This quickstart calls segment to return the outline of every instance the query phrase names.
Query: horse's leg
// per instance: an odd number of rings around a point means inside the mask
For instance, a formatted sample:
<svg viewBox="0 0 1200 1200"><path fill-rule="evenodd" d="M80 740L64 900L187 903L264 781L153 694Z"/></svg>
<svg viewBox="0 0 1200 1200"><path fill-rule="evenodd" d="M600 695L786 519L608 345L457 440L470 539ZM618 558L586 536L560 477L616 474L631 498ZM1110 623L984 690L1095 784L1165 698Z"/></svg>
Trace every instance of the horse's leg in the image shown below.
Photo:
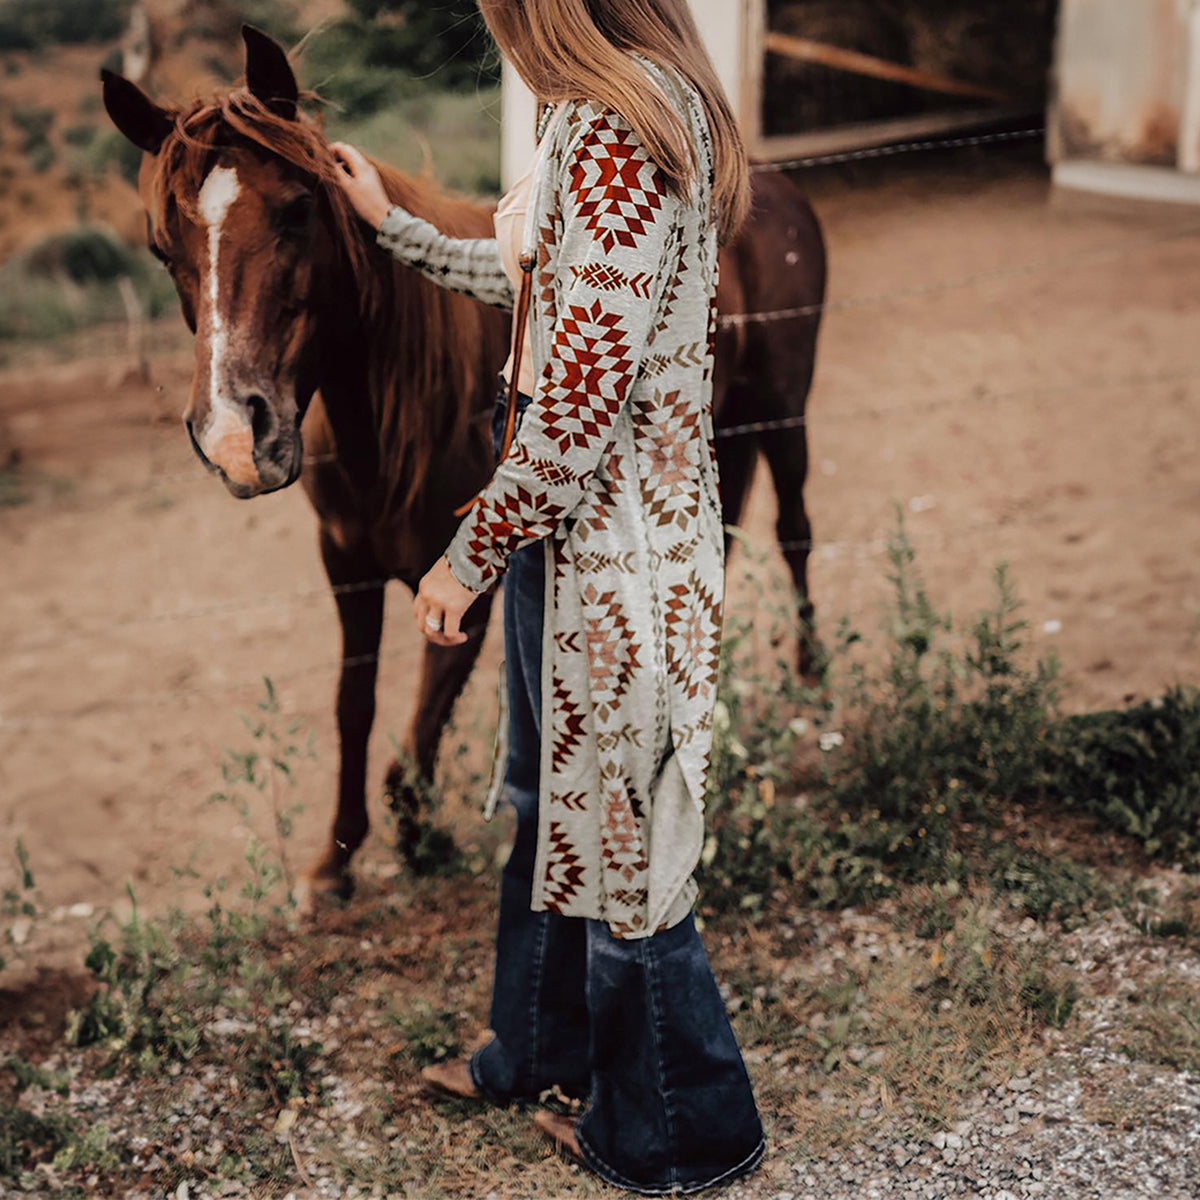
<svg viewBox="0 0 1200 1200"><path fill-rule="evenodd" d="M367 747L375 713L375 695L384 606L384 585L380 582L383 573L370 552L353 553L341 549L322 527L319 543L328 579L333 587L342 633L342 662L337 701L337 716L340 746L340 768L337 807L329 845L308 876L312 892L333 891L346 895L352 888L349 861L365 838L369 824L366 806Z"/></svg>
<svg viewBox="0 0 1200 1200"><path fill-rule="evenodd" d="M386 791L397 820L397 846L406 863L417 872L438 864L428 862L420 852L422 828L422 791L430 786L442 736L455 704L472 671L484 640L493 600L492 593L480 595L467 612L461 625L468 638L462 645L449 647L426 644L417 699L410 726L401 743L401 757L392 763L387 774Z"/></svg>
<svg viewBox="0 0 1200 1200"><path fill-rule="evenodd" d="M759 445L757 436L752 434L738 434L731 437L721 437L719 429L716 441L722 519L725 526L737 526L740 522L753 474ZM733 420L744 421L753 403L753 396L749 391L735 386L731 388L722 410L729 413ZM726 552L730 547L730 538L726 534Z"/></svg>
<svg viewBox="0 0 1200 1200"><path fill-rule="evenodd" d="M822 654L815 632L815 610L810 596L807 571L813 532L804 501L804 489L808 465L807 428L802 424L790 428L773 430L762 437L762 449L772 476L778 506L777 534L784 559L791 573L796 593L799 623L797 668L801 676L811 680L820 674Z"/></svg>

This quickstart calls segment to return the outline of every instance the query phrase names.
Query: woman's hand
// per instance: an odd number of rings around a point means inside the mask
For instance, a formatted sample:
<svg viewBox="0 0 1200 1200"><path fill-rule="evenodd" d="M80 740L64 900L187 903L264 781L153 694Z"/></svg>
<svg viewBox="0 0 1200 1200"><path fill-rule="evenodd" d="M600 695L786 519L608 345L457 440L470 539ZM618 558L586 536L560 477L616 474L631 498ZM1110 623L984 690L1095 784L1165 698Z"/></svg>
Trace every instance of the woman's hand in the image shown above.
<svg viewBox="0 0 1200 1200"><path fill-rule="evenodd" d="M467 640L467 635L459 630L462 617L478 595L458 582L451 573L447 560L443 556L421 581L414 603L414 616L419 630L429 641L442 646L460 645Z"/></svg>
<svg viewBox="0 0 1200 1200"><path fill-rule="evenodd" d="M337 176L339 184L360 217L374 229L378 229L387 213L393 206L384 189L378 170L358 149L346 143L338 142L331 145L341 169Z"/></svg>

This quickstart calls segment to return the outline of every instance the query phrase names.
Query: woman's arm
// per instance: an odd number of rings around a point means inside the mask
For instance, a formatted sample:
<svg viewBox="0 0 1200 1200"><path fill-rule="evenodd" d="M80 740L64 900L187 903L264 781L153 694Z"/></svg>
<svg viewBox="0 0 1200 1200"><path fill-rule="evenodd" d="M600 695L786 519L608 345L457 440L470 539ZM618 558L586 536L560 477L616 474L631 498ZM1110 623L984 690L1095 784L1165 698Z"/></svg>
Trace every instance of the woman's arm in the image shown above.
<svg viewBox="0 0 1200 1200"><path fill-rule="evenodd" d="M513 287L505 271L495 239L469 239L449 237L430 223L393 204L387 195L376 168L359 150L345 143L334 143L333 148L343 167L338 182L361 218L377 232L377 243L398 259L441 286L494 306L511 310L515 303Z"/></svg>
<svg viewBox="0 0 1200 1200"><path fill-rule="evenodd" d="M484 303L509 310L514 309L515 297L511 281L504 269L497 241L493 238L465 239L444 235L430 223L397 206L392 206L378 227L377 243L395 257L441 286L469 296Z"/></svg>
<svg viewBox="0 0 1200 1200"><path fill-rule="evenodd" d="M548 346L548 359L509 455L460 526L445 556L456 579L472 591L484 591L504 572L509 555L521 545L548 536L576 508L612 437L613 427L638 373L655 315L664 270L670 270L672 236L680 201L668 192L662 176L623 117L592 102L580 103L563 161L563 176L558 184L563 223L558 271L558 310Z"/></svg>

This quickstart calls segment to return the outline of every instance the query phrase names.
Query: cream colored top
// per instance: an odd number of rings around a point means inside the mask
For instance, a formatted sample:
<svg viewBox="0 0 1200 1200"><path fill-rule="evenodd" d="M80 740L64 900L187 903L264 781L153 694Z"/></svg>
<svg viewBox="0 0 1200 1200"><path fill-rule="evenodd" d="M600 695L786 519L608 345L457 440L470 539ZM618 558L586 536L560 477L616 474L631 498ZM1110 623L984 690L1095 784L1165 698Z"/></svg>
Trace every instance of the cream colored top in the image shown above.
<svg viewBox="0 0 1200 1200"><path fill-rule="evenodd" d="M512 282L515 294L519 296L521 285L520 257L526 216L535 170L539 155L535 155L528 171L518 180L499 202L494 214L494 226L501 259L505 272ZM532 395L535 378L528 322L524 331L524 340L518 386L520 393ZM512 353L501 372L505 382L511 381Z"/></svg>

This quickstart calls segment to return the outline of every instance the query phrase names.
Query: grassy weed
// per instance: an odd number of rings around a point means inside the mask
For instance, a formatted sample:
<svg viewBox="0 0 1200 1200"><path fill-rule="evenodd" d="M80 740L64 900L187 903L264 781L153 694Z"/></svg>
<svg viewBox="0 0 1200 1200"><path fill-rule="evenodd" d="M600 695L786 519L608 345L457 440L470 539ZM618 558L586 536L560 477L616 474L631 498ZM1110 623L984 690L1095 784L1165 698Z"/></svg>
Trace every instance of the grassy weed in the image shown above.
<svg viewBox="0 0 1200 1200"><path fill-rule="evenodd" d="M18 838L14 848L15 869L13 882L0 893L0 916L5 924L3 940L6 945L6 952L23 956L26 952L26 947L36 930L38 921L42 913L36 883L27 851L22 840ZM0 971L7 965L4 954L0 954Z"/></svg>
<svg viewBox="0 0 1200 1200"><path fill-rule="evenodd" d="M1056 801L1092 812L1107 824L1136 839L1147 853L1193 870L1200 870L1200 689L1176 686L1164 695L1121 711L1096 712L1066 718L1056 729L1045 765L1047 794Z"/></svg>
<svg viewBox="0 0 1200 1200"><path fill-rule="evenodd" d="M100 322L127 320L127 310L121 292L121 279L129 279L144 315L154 318L170 310L177 301L169 278L146 252L130 249L107 230L82 224L76 228L47 238L8 260L0 269L0 342L22 338L45 339L64 335Z"/></svg>
<svg viewBox="0 0 1200 1200"><path fill-rule="evenodd" d="M298 763L312 755L311 743L298 723L285 721L273 685L266 679L263 697L243 720L251 741L245 748L227 750L220 764L222 787L208 797L211 804L230 807L249 831L244 856L245 870L240 883L221 877L202 886L210 905L200 927L187 923L178 911L156 920L142 920L131 890L132 916L120 924L109 915L95 929L86 965L99 985L88 1004L72 1018L67 1036L76 1046L103 1045L113 1062L131 1071L146 1072L168 1062L188 1062L204 1047L207 1013L220 1006L249 1016L266 1040L258 1047L247 1043L243 1065L253 1087L265 1078L262 1062L281 1062L289 1076L312 1056L298 1051L268 1018L291 999L263 940L271 923L294 923L294 878L287 847L299 806L290 798ZM297 1086L291 1081L282 1088L290 1097ZM184 877L196 874L189 868L178 872Z"/></svg>
<svg viewBox="0 0 1200 1200"><path fill-rule="evenodd" d="M1133 1009L1124 1019L1125 1052L1137 1061L1164 1065L1179 1071L1200 1071L1200 997L1193 982L1176 976L1162 975L1150 981L1139 995L1132 997Z"/></svg>
<svg viewBox="0 0 1200 1200"><path fill-rule="evenodd" d="M918 573L913 550L900 523L887 544L892 594L877 645L843 623L836 636L822 689L808 689L790 675L783 660L784 635L792 618L786 599L768 597L764 610L727 619L708 802L709 834L703 857L704 898L709 912L760 910L771 896L839 907L884 895L902 884L962 885L985 878L1031 916L1075 922L1115 895L1098 872L1059 853L1049 856L1011 842L1009 827L1021 809L1075 806L1139 841L1146 853L1200 869L1200 692L1178 688L1158 700L1124 711L1061 719L1056 711L1056 664L1028 656L1019 602L1005 567L996 568L992 604L963 627L935 608Z"/></svg>

